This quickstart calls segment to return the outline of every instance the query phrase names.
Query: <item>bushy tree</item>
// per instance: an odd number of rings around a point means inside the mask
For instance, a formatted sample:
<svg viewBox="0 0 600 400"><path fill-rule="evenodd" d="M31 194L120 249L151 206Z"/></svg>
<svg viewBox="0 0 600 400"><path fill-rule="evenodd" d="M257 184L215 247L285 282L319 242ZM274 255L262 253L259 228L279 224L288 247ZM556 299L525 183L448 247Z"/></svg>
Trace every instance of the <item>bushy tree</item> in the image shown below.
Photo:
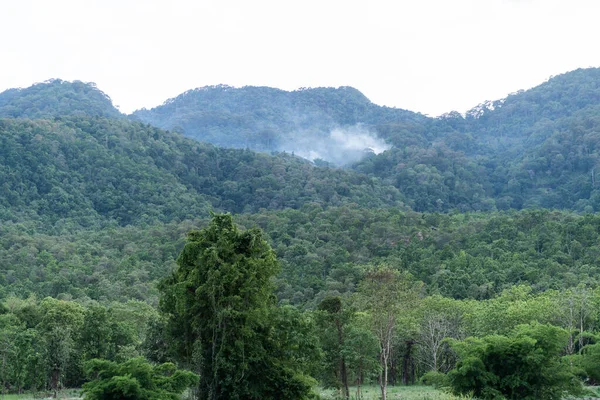
<svg viewBox="0 0 600 400"><path fill-rule="evenodd" d="M83 391L87 400L178 400L184 391L198 382L198 376L192 372L176 369L175 364L167 363L154 366L148 363L144 358L138 357L119 364L108 360L94 359L85 363L86 376L91 380L83 385Z"/></svg>
<svg viewBox="0 0 600 400"><path fill-rule="evenodd" d="M472 393L475 397L483 399L505 399L558 400L570 393L577 393L581 391L581 384L571 372L567 365L561 362L561 354L568 340L568 333L563 329L549 325L520 325L511 336L493 335L477 338L468 338L463 341L451 341L452 348L457 352L459 360L455 369L451 370L448 375L450 384L454 392L463 394Z"/></svg>
<svg viewBox="0 0 600 400"><path fill-rule="evenodd" d="M300 399L306 397L310 391L311 381L298 371L287 355L283 352L271 319L272 312L275 302L271 280L279 268L274 252L263 238L260 230L254 229L241 232L234 224L231 215L215 215L207 228L189 233L188 242L177 260L178 266L171 277L162 282L161 308L168 316L168 334L173 345L175 358L200 374L199 399Z"/></svg>

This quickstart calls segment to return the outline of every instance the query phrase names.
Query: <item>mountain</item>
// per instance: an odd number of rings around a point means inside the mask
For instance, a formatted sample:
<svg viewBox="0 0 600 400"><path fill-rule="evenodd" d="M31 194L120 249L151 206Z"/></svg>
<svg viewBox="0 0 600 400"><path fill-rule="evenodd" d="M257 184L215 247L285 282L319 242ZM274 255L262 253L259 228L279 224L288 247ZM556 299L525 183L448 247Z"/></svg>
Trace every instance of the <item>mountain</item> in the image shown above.
<svg viewBox="0 0 600 400"><path fill-rule="evenodd" d="M600 211L600 188L596 177L600 162L600 84L600 68L578 70L554 77L538 87L513 94L504 99L479 105L463 116L457 113L450 113L434 120L428 120L421 129L425 134L413 131L404 136L405 140L387 152L365 158L354 165L354 169L382 179L395 186L410 200L408 204L418 211L479 211L514 208L558 208L589 212ZM400 129L391 134L402 138Z"/></svg>
<svg viewBox="0 0 600 400"><path fill-rule="evenodd" d="M420 114L375 105L357 90L349 87L306 89L289 92L273 88L255 87L234 88L222 85L191 90L151 110L137 110L129 119L164 128L226 147L251 149L269 152L280 150L314 160L316 165L347 164L346 173L330 168L326 174L347 174L349 169L358 174L348 176L367 176L385 192L392 190L386 199L376 199L374 195L352 195L344 201L381 206L402 203L422 212L486 211L543 207L575 210L579 212L600 211L600 190L597 177L600 165L599 137L600 95L600 69L579 69L557 76L530 90L517 92L501 100L484 102L463 115L452 112L435 119ZM115 109L107 96L91 84L53 80L27 89L10 90L0 94L0 110L13 116L44 118L71 115L99 115L121 120L127 119ZM296 190L286 191L289 182L266 178L273 175L261 166L256 173L255 181L269 182L282 197L272 201L266 195L259 201L262 192L252 189L241 176L230 180L235 186L217 179L199 192L214 207L236 212L270 208L298 207L316 199L311 195L297 197ZM286 172L300 167L306 173L314 167L299 158L281 153L277 159L285 160ZM320 196L318 201L328 203L344 197L345 189L334 190L336 196ZM240 163L242 157L273 159L248 152L228 153ZM182 146L206 147L191 141ZM126 128L112 126L105 129L119 131ZM131 220L122 215L116 218L123 222Z"/></svg>
<svg viewBox="0 0 600 400"><path fill-rule="evenodd" d="M309 159L322 159L340 165L360 159L366 151L378 153L390 146L376 136L375 124L416 123L424 121L426 117L412 112L375 105L356 89L350 87L303 89L290 92L266 87L251 87L235 88L223 85L200 88L188 91L151 110L141 109L132 114L144 122L166 129L175 130L195 139L225 147L244 148L266 152L279 151L293 152Z"/></svg>
<svg viewBox="0 0 600 400"><path fill-rule="evenodd" d="M113 118L125 117L113 105L110 97L97 88L95 84L78 81L69 82L58 79L53 79L42 83L38 83L24 89L10 89L0 93L0 117L38 119L58 116L73 115L101 116Z"/></svg>
<svg viewBox="0 0 600 400"><path fill-rule="evenodd" d="M277 294L282 302L313 306L325 296L353 291L364 265L372 262L399 265L427 284L428 291L458 298L489 298L518 283L529 283L536 290L571 287L583 282L596 285L595 258L600 220L592 215L583 216L567 211L511 211L522 208L562 208L584 213L600 209L600 194L596 176L600 142L599 77L596 69L566 73L530 90L513 94L502 101L484 103L463 116L455 112L436 119L413 113L375 106L351 88L305 90L291 93L267 88L208 88L214 99L203 104L212 113L260 104L271 114L239 120L241 130L264 124L283 124L289 104L307 125L313 115L333 130L365 128L386 140L389 149L379 154L367 153L362 160L345 169L314 163L290 153L263 154L246 149L219 148L140 121L139 113L126 117L113 108L109 98L90 83L54 81L0 94L2 111L11 110L11 116L0 119L0 298L14 294L125 301L132 298L156 302L155 282L172 270L188 229L203 225L210 210L234 212L240 225L262 227L282 263L282 273L277 280ZM226 108L224 99L231 95L239 97ZM222 125L234 132L226 117Z"/></svg>

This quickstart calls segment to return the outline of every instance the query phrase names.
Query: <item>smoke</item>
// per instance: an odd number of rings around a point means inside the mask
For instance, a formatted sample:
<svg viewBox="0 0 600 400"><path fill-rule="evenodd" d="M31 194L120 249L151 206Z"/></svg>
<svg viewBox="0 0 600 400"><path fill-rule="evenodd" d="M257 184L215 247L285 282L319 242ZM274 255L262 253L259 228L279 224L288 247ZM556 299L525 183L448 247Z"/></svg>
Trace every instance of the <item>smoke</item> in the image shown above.
<svg viewBox="0 0 600 400"><path fill-rule="evenodd" d="M282 146L282 150L294 153L302 157L313 161L317 159L321 159L339 166L347 165L352 163L358 161L366 155L372 153L378 154L390 148L391 147L361 124L349 127L337 127L332 129L328 132L306 130L297 132L293 135L293 139L289 141Z"/></svg>

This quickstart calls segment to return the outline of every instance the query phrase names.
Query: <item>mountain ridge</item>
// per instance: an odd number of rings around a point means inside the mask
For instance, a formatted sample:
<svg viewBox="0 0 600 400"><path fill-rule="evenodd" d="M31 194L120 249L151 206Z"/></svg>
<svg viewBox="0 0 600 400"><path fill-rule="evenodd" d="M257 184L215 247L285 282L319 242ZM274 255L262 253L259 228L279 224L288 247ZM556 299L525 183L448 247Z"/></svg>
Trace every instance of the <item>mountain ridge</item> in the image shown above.
<svg viewBox="0 0 600 400"><path fill-rule="evenodd" d="M172 131L190 136L190 126L200 132L198 139L210 142L212 137L221 146L256 150L264 152L291 153L315 160L316 165L329 165L324 160L348 167L399 191L408 205L418 211L485 211L542 207L572 209L582 212L600 211L600 190L596 177L600 167L600 141L596 132L600 130L600 68L577 70L559 75L532 89L515 93L502 100L484 103L465 116L453 112L441 118L432 118L407 111L376 106L357 90L349 87L308 89L289 92L274 88L254 87L235 88L223 85L191 90L166 102L153 115L160 111L173 126ZM113 108L109 98L93 86L77 82L74 95L69 93L69 83L57 80L28 89L0 93L0 111L12 106L12 114L26 118L58 118L68 110L67 105L86 95L85 87L96 101L82 101L73 109L76 115L83 113L105 115L109 118L141 120L144 124L159 125L158 121L136 115L125 116Z"/></svg>

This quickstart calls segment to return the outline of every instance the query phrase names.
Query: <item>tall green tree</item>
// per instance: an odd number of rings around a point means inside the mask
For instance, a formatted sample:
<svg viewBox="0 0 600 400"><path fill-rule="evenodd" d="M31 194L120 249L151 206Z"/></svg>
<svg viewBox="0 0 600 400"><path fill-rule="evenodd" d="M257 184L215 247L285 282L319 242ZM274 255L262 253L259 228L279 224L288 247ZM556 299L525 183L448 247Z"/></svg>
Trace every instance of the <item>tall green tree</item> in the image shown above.
<svg viewBox="0 0 600 400"><path fill-rule="evenodd" d="M327 372L333 372L333 384L340 389L343 398L349 399L349 393L348 370L345 356L343 352L345 339L345 328L349 321L351 315L344 307L341 297L336 296L334 297L327 297L320 302L318 309L321 311L319 320L322 330L322 342L325 348L325 352L327 356ZM330 382L332 379L325 379ZM330 374L325 375L330 377Z"/></svg>
<svg viewBox="0 0 600 400"><path fill-rule="evenodd" d="M282 357L270 318L275 302L271 280L279 268L274 252L263 238L261 230L255 229L241 231L235 226L231 215L214 215L208 227L188 234L188 241L177 261L178 267L170 278L163 281L160 287L162 295L160 307L168 317L168 334L174 346L175 357L185 366L200 374L198 394L200 399L300 399L306 397L310 391L310 381Z"/></svg>
<svg viewBox="0 0 600 400"><path fill-rule="evenodd" d="M80 375L78 370L81 357L76 345L84 320L84 308L77 303L50 298L46 298L39 304L42 316L41 320L37 327L44 342L44 359L50 387L55 393L70 383L74 383Z"/></svg>

